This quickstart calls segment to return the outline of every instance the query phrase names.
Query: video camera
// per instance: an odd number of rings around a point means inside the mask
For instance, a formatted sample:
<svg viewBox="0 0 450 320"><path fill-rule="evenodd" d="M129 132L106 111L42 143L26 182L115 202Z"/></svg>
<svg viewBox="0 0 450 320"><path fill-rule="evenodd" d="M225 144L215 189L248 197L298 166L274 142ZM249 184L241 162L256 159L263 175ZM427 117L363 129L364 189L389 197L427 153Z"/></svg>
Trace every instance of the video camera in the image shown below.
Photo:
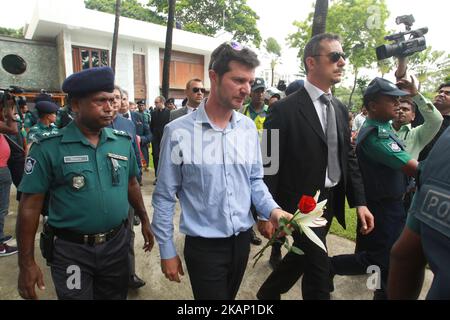
<svg viewBox="0 0 450 320"><path fill-rule="evenodd" d="M6 89L0 88L0 110L1 108L10 106L12 106L8 104L8 101L12 100L16 106L17 108L17 101L15 95L23 93L24 91L23 89L17 86L9 86L11 87Z"/></svg>
<svg viewBox="0 0 450 320"><path fill-rule="evenodd" d="M381 60L389 58L393 56L400 57L405 57L413 54L413 53L422 51L426 49L426 41L424 35L428 32L428 28L426 27L414 30L410 30L412 26L415 21L413 15L404 15L396 18L396 24L404 24L407 31L394 34L384 37L384 39L389 41L393 41L395 43L380 46L376 48L377 59ZM406 39L405 35L410 35L410 39Z"/></svg>

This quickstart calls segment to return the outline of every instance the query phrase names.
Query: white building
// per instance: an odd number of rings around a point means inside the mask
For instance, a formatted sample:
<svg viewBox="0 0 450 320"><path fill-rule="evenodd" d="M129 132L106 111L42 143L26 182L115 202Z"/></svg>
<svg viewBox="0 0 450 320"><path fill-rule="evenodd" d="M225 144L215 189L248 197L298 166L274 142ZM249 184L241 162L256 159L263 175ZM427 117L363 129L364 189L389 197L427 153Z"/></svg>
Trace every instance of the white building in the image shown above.
<svg viewBox="0 0 450 320"><path fill-rule="evenodd" d="M26 29L25 38L31 40L56 42L59 68L59 78L60 84L69 75L77 71L94 66L110 65L112 43L115 15L87 9L83 0L38 0L31 19ZM153 98L160 94L163 54L165 43L166 27L154 24L121 17L119 27L119 36L116 63L116 83L128 91L130 100L141 99L149 99L151 103ZM170 77L170 97L182 98L186 82L192 78L199 78L203 80L206 88L210 87L207 68L210 60L210 53L222 42L218 39L181 30L173 29L172 55Z"/></svg>

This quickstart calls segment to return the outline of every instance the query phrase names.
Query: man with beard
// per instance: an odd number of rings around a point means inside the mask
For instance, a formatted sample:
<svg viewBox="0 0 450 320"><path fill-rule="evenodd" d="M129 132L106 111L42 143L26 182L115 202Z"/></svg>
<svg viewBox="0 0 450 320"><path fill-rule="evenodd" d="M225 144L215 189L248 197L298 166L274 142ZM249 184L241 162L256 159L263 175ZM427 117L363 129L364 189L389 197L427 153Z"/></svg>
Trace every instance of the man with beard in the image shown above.
<svg viewBox="0 0 450 320"><path fill-rule="evenodd" d="M238 112L250 91L252 85L255 80L255 68L260 64L255 53L235 42L225 42L213 51L209 67L209 75L211 82L211 91L207 101L203 101L197 110L166 125L161 145L160 164L157 183L152 200L154 211L152 224L160 247L162 272L171 281L180 282L180 275L184 274L182 264L173 241L173 219L176 196L178 196L181 208L180 232L186 234L184 251L184 255L195 299L231 300L235 298L241 283L247 264L250 251L251 230L254 220L250 211L250 204L254 205L261 218L272 221L277 227L279 218L284 217L289 219L292 215L280 209L273 199L263 181L263 170L261 153L258 135L254 122ZM265 236L271 236L274 230L269 228L264 231Z"/></svg>

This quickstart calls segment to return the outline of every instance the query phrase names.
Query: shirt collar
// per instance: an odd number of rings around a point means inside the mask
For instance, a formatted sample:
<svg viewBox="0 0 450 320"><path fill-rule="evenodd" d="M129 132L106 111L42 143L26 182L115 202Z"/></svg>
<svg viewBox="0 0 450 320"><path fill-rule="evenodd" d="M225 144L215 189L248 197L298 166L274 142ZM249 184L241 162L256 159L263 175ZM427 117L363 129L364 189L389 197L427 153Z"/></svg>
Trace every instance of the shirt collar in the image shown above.
<svg viewBox="0 0 450 320"><path fill-rule="evenodd" d="M87 139L81 132L75 122L76 121L72 121L71 123L66 126L64 130L62 130L63 136L60 143L65 143L80 142L91 147L91 143ZM113 140L117 139L112 130L108 128L102 128L99 143L99 145L108 139L113 139Z"/></svg>
<svg viewBox="0 0 450 320"><path fill-rule="evenodd" d="M304 86L310 97L313 102L317 101L325 92L319 88L312 84L306 79L305 78L304 85ZM331 92L327 92L330 94L331 96Z"/></svg>
<svg viewBox="0 0 450 320"><path fill-rule="evenodd" d="M216 128L215 127L210 120L206 112L205 108L206 100L203 100L197 109L196 113L192 113L194 118L194 121L198 123L205 123L209 124L212 128ZM244 115L241 114L233 110L232 115L230 122L230 125L232 129L236 127L237 123L241 120Z"/></svg>

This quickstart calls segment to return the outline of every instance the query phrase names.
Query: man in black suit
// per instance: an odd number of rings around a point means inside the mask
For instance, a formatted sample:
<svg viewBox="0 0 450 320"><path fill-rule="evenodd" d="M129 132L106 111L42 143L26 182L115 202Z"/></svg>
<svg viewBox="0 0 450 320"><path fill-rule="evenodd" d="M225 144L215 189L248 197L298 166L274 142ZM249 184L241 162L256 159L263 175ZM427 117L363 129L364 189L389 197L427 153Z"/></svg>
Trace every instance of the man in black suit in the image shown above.
<svg viewBox="0 0 450 320"><path fill-rule="evenodd" d="M280 101L275 103L263 126L268 130L267 141L269 150L273 149L271 145L278 142L270 139L273 130L279 130L279 169L275 175L266 175L264 180L277 203L289 212L295 212L301 195L314 195L317 190L321 190L321 199L328 199L324 217L329 221L325 227L313 228L317 236L324 242L333 217L345 228L345 196L351 207L356 206L358 215L366 232L373 228L373 217L365 205L364 191L357 161L350 145L350 132L347 109L339 100L331 96L331 87L340 82L345 64L345 59L339 37L331 34L320 34L312 38L305 47L303 60L307 74L304 87ZM301 233L293 232L294 244L306 254L300 256L290 251L261 287L257 294L258 299L280 299L280 294L288 291L303 273L302 288L303 299L330 299L329 274L330 270L328 254ZM263 227L267 222L259 221L259 228Z"/></svg>
<svg viewBox="0 0 450 320"><path fill-rule="evenodd" d="M165 99L162 95L155 98L155 110L151 114L150 129L153 135L152 146L152 150L153 160L155 172L155 179L157 176L157 171L159 158L160 148L160 143L162 138L165 125L169 122L170 110L165 108ZM156 178L155 180L154 184L156 184Z"/></svg>
<svg viewBox="0 0 450 320"><path fill-rule="evenodd" d="M170 121L174 120L182 116L190 113L196 110L202 101L205 95L206 90L205 89L202 80L197 78L195 78L188 81L186 85L185 93L187 98L187 104L181 108L174 110L170 111Z"/></svg>
<svg viewBox="0 0 450 320"><path fill-rule="evenodd" d="M131 111L129 106L128 93L127 91L122 89L122 99L121 104L119 108L119 112L121 115L134 123L136 130L136 135L139 141L138 141L140 149L145 160L148 161L149 157L148 154L148 150L149 144L152 140L152 134L150 130L149 126L144 120L143 115L138 112ZM142 177L140 181L141 186L142 184Z"/></svg>

